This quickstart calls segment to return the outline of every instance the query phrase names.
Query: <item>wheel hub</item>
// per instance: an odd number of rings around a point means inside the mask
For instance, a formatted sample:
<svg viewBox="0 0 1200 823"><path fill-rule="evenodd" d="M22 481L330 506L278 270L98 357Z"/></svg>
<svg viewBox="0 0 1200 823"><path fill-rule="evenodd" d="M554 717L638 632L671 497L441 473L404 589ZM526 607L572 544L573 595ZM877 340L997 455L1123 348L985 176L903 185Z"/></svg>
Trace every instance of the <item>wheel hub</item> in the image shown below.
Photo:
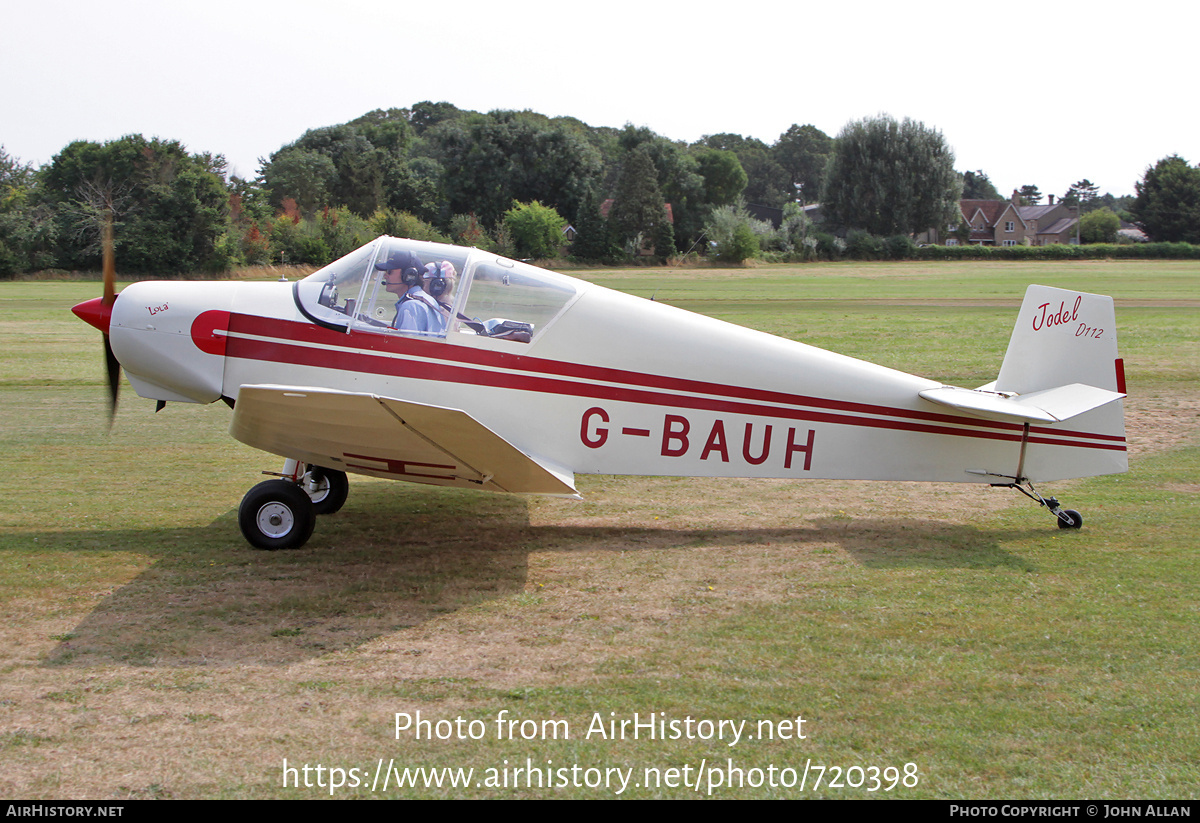
<svg viewBox="0 0 1200 823"><path fill-rule="evenodd" d="M290 508L278 502L271 502L260 507L256 519L259 530L266 536L270 538L279 538L287 535L292 529L294 525L294 516Z"/></svg>
<svg viewBox="0 0 1200 823"><path fill-rule="evenodd" d="M320 503L329 495L331 486L330 481L323 476L315 480L311 471L304 475L302 486L310 498L315 503Z"/></svg>

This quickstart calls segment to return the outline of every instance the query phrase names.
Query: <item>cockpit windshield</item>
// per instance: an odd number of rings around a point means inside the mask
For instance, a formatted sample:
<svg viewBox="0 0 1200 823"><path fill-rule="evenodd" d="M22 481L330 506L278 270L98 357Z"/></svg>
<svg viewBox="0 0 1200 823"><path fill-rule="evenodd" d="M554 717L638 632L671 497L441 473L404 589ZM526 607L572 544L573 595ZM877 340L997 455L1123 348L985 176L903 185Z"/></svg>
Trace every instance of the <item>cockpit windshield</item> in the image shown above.
<svg viewBox="0 0 1200 823"><path fill-rule="evenodd" d="M311 320L352 333L369 332L441 339L460 334L529 343L562 312L577 292L570 278L473 249L383 236L327 266L296 284L295 293L298 306Z"/></svg>

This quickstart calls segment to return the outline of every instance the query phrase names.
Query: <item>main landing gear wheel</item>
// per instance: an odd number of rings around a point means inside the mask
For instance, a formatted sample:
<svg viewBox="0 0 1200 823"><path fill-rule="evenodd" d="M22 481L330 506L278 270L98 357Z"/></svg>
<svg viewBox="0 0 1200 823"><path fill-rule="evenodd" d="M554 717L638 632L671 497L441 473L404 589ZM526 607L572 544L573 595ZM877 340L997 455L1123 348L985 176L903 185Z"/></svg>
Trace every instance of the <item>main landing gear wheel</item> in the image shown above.
<svg viewBox="0 0 1200 823"><path fill-rule="evenodd" d="M289 480L268 480L255 485L244 497L239 508L238 520L242 533L250 544L256 548L266 550L292 549L302 547L312 534L316 520L313 502L301 487Z"/></svg>
<svg viewBox="0 0 1200 823"><path fill-rule="evenodd" d="M300 480L300 485L312 501L315 514L320 515L333 514L340 510L347 500L349 489L349 485L346 473L317 466L310 466Z"/></svg>

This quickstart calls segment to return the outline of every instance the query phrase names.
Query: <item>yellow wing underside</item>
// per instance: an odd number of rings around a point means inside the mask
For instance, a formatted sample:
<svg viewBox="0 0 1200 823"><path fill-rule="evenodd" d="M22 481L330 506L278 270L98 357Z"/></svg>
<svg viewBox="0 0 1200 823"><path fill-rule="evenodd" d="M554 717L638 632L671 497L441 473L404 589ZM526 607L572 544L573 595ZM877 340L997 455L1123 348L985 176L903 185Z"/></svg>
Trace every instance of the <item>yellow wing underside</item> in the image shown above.
<svg viewBox="0 0 1200 823"><path fill-rule="evenodd" d="M462 410L404 401L400 399L306 387L249 385L240 387L230 431L233 437L249 446L306 463L370 476L436 485L520 493L576 495L572 474L552 467L529 456Z"/></svg>

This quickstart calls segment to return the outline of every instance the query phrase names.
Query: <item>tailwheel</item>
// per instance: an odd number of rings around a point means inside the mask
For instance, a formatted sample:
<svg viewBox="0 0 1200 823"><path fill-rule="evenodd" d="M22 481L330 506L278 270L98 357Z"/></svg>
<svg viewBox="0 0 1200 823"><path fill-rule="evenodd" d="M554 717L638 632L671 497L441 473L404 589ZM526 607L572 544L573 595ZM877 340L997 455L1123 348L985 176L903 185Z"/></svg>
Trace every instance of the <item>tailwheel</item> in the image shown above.
<svg viewBox="0 0 1200 823"><path fill-rule="evenodd" d="M345 472L308 464L299 481L300 486L312 501L315 514L320 515L333 514L340 510L347 500L349 489L349 483Z"/></svg>
<svg viewBox="0 0 1200 823"><path fill-rule="evenodd" d="M317 519L313 502L301 487L289 480L268 480L255 485L244 497L239 508L238 521L243 535L253 547L265 550L293 549L303 546L312 534Z"/></svg>
<svg viewBox="0 0 1200 823"><path fill-rule="evenodd" d="M1006 477L1012 482L998 483L991 483L993 487L1013 488L1040 505L1046 508L1053 514L1060 529L1080 529L1084 523L1081 513L1075 510L1063 510L1055 497L1044 497L1037 492L1028 478L1003 475L989 472L981 473L998 477ZM1022 487L1027 486L1028 490Z"/></svg>
<svg viewBox="0 0 1200 823"><path fill-rule="evenodd" d="M1083 522L1082 516L1078 511L1072 510L1060 510L1056 514L1058 521L1058 525L1060 529L1081 529Z"/></svg>

